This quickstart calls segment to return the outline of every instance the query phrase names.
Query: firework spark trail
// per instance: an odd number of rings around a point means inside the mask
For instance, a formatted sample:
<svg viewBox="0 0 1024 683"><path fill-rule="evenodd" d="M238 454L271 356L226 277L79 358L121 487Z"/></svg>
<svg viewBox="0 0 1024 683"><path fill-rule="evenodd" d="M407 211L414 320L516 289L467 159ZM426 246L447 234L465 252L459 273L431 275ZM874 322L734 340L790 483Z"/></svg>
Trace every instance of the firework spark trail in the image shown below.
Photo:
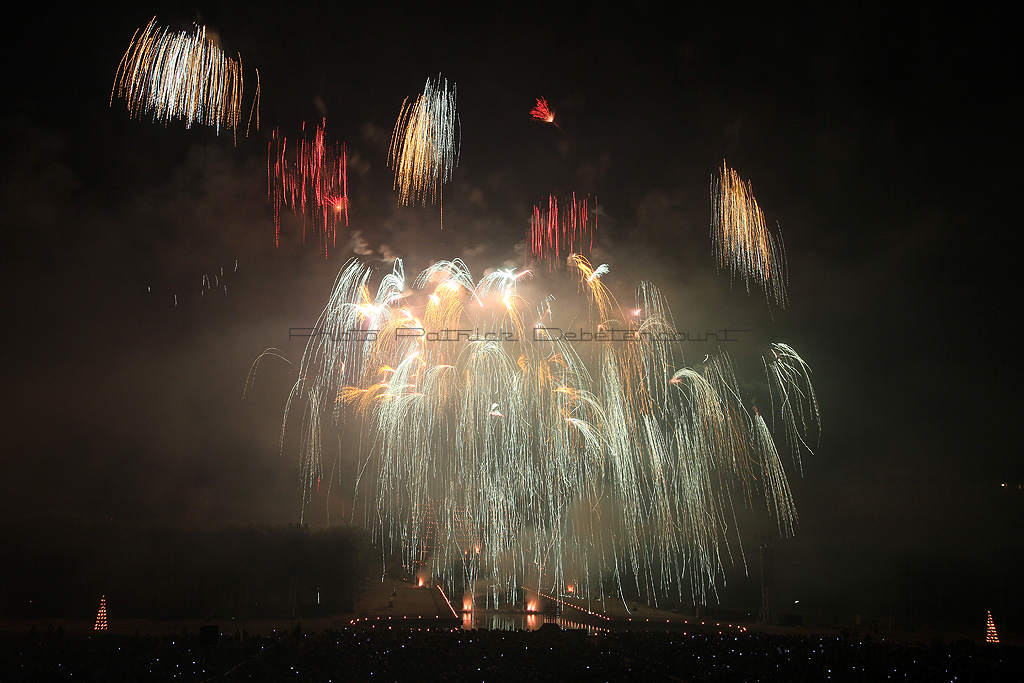
<svg viewBox="0 0 1024 683"><path fill-rule="evenodd" d="M597 226L596 214L591 226L589 206L590 202L589 196L578 200L573 192L560 206L557 196L549 196L546 209L542 204L536 205L531 219L530 230L528 237L527 266L546 261L549 272L555 269L568 254L588 255L593 245L593 233Z"/></svg>
<svg viewBox="0 0 1024 683"><path fill-rule="evenodd" d="M783 424L783 430L795 462L802 472L801 449L814 453L807 442L806 436L810 431L810 423L814 423L820 435L820 420L818 404L810 379L810 367L791 347L782 343L773 343L764 361L773 405L773 413L778 415Z"/></svg>
<svg viewBox="0 0 1024 683"><path fill-rule="evenodd" d="M296 146L293 162L289 160L287 139L281 136L279 130L274 129L268 151L268 198L274 208L275 244L279 246L282 205L286 205L303 215L303 240L305 240L305 219L308 206L323 245L326 258L329 248L337 245L337 231L340 215L344 214L344 223L348 226L347 148L345 144L333 145L327 142L325 131L326 118L317 127L312 140L302 138Z"/></svg>
<svg viewBox="0 0 1024 683"><path fill-rule="evenodd" d="M727 168L724 161L718 177L713 179L711 188L712 206L711 234L719 269L729 268L732 277L741 276L749 293L752 281L763 287L766 297L785 307L787 300L786 290L787 280L785 252L781 237L771 233L766 226L763 214L754 197L750 183L744 183L735 170Z"/></svg>
<svg viewBox="0 0 1024 683"><path fill-rule="evenodd" d="M255 115L256 123L256 130L260 129L259 111L260 95L260 79L258 69L255 69L256 81L256 86L252 106L251 104L250 114L246 130L246 136L248 137L251 127L253 118Z"/></svg>
<svg viewBox="0 0 1024 683"><path fill-rule="evenodd" d="M526 272L495 270L476 283L461 260L438 262L419 275L410 291L400 259L371 296L369 268L353 260L344 266L304 353L286 412L301 404L304 503L310 500L322 476L320 433L332 423L354 420L361 436L356 491L366 523L378 537L400 542L406 565L424 567L448 587L486 585L488 603L526 584L558 591L572 583L580 596L604 596L631 581L654 595L685 591L702 601L715 590L738 543L733 491L750 501L753 488L760 488L782 531L791 532L797 521L792 496L773 438L760 415L745 410L729 357L724 354L687 367L678 338L666 300L647 282L638 290L638 313L626 317L599 276L608 270L576 255L570 259L591 307L594 330L632 328L629 341L593 343L582 358L566 338L544 331L543 318L551 319L549 296L531 321L518 288ZM796 386L808 395L806 367L787 346L772 347L784 359L776 370L792 403Z"/></svg>
<svg viewBox="0 0 1024 683"><path fill-rule="evenodd" d="M427 80L422 94L412 101L405 100L393 131L388 157L388 165L395 170L394 188L399 191L399 205L419 204L425 206L428 201L442 200L442 185L450 180L454 167L458 165L459 149L459 120L456 111L456 85L448 91L448 83L439 76L437 81Z"/></svg>
<svg viewBox="0 0 1024 683"><path fill-rule="evenodd" d="M224 127L236 135L241 119L244 84L241 60L228 58L206 35L205 27L197 26L194 34L174 32L157 27L154 16L147 26L136 32L128 49L119 64L111 94L111 107L115 95L127 101L130 115L139 118L152 113L154 121L166 123L174 119L184 120L187 128L195 124L214 126L218 133ZM259 86L252 105L258 121Z"/></svg>

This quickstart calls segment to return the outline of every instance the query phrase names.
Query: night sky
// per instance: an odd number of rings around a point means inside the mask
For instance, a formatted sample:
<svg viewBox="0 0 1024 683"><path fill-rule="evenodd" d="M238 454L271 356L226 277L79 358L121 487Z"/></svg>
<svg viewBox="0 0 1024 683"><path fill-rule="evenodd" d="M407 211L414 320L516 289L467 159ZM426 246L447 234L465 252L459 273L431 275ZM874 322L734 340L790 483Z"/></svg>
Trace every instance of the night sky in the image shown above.
<svg viewBox="0 0 1024 683"><path fill-rule="evenodd" d="M294 369L282 361L264 363L243 400L250 365L269 346L297 363L303 340L288 340L288 328L314 325L342 263L356 255L389 271L388 257L401 256L412 276L437 259L462 257L477 277L493 267L521 266L531 207L552 192L590 194L601 207L592 261L611 266L606 282L626 306L644 278L665 290L680 330L751 329L734 352L746 387L761 382L758 349L769 342L788 342L810 364L822 414L821 442L791 481L801 523L796 537L776 543L779 606L799 612L794 600L825 610L903 614L920 620L942 614L981 624L988 609L1019 626L1024 619L1021 464L1018 438L1021 372L1016 306L1019 284L1019 89L1011 75L1021 58L1007 17L920 4L872 9L700 3L670 11L629 3L612 13L598 6L523 9L479 3L458 9L419 5L210 3L42 11L7 23L1 178L4 351L0 511L7 523L51 514L106 517L135 523L196 526L298 522L301 498L296 447L278 448L281 420ZM182 30L199 21L244 62L248 100L254 66L261 76L261 129L233 142L230 132L130 118L123 100L108 106L115 70L134 33L155 15L160 25ZM302 218L286 212L278 248L267 195L267 147L273 127L292 139L325 117L329 138L349 145L350 224L326 260L315 236L302 243ZM457 84L462 158L444 194L444 228L439 230L436 207L399 207L385 156L401 103L438 74ZM723 159L749 181L769 224L782 230L789 262L789 307L780 310L716 269L709 232L709 183ZM535 279L530 287L573 298L576 284L564 272ZM565 132L529 119L529 111L543 95ZM761 513L742 528L752 562L753 534L772 534L774 524ZM722 600L746 607L749 594L724 591ZM204 275L228 287L202 293Z"/></svg>

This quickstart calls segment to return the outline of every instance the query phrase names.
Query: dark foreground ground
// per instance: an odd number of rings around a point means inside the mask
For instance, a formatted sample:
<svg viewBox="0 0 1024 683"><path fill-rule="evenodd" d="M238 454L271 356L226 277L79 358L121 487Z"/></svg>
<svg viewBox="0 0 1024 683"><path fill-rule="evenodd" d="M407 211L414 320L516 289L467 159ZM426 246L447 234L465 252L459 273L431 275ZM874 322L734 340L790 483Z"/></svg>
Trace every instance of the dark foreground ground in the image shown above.
<svg viewBox="0 0 1024 683"><path fill-rule="evenodd" d="M391 629L387 630L328 630L313 634L297 629L268 636L224 635L217 637L188 631L166 636L67 633L60 629L0 634L0 681L516 681L854 681L1024 681L1024 650L1018 647L976 645L970 642L916 646L884 642L755 633L720 635L716 633L625 632L588 636L580 631L488 631Z"/></svg>

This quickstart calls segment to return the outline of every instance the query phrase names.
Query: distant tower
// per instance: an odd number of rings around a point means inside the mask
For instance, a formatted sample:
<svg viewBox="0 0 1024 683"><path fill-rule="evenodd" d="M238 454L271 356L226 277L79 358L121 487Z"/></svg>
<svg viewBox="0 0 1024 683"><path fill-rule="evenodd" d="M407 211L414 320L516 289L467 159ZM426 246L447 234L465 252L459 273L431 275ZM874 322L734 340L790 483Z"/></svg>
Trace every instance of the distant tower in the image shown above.
<svg viewBox="0 0 1024 683"><path fill-rule="evenodd" d="M771 613L769 596L770 590L774 582L774 557L773 552L767 542L763 542L760 547L762 600L759 618L760 623L771 623Z"/></svg>
<svg viewBox="0 0 1024 683"><path fill-rule="evenodd" d="M989 643L998 643L1000 642L994 623L990 610L988 612L987 619L986 642Z"/></svg>
<svg viewBox="0 0 1024 683"><path fill-rule="evenodd" d="M101 600L94 627L94 631L103 631L108 629L107 620L105 598L105 594L101 599ZM992 627L992 633L994 633L994 627ZM991 615L990 617L990 625L991 623Z"/></svg>

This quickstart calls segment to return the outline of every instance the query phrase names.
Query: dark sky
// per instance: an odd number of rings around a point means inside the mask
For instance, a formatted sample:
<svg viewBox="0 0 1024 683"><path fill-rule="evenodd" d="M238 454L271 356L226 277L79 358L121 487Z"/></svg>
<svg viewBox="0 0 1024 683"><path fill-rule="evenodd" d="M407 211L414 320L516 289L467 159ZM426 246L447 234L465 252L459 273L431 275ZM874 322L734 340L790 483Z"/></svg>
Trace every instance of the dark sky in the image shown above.
<svg viewBox="0 0 1024 683"><path fill-rule="evenodd" d="M269 346L297 362L303 347L286 330L315 323L337 271L357 246L367 260L392 251L414 275L435 259L463 257L478 277L487 268L519 263L532 205L553 191L596 195L601 208L594 260L610 264L609 286L626 302L642 278L665 289L680 329L750 328L752 344L789 342L812 366L824 423L819 448L793 483L801 524L796 538L779 543L780 605L804 597L822 609L895 610L922 618L947 609L967 618L1000 608L1022 621L1021 461L1016 426L1021 407L1016 301L1019 284L1019 89L1011 75L1021 58L1007 18L911 2L898 9L817 6L807 11L706 2L671 11L630 3L612 12L597 7L523 9L476 4L453 11L430 5L212 3L39 11L7 26L3 112L2 215L5 367L0 512L9 521L52 513L106 516L139 522L205 525L297 521L300 504L297 452L276 446L292 368L266 362L246 399L242 395L250 365ZM237 140L206 128L129 119L123 100L108 106L114 73L133 33L155 14L159 24L182 30L199 20L261 77L261 130ZM301 220L288 214L278 249L266 191L266 147L273 127L292 138L325 116L329 136L350 148L351 226L326 261L316 240L301 243ZM386 159L388 139L403 100L439 73L457 84L463 155L445 197L444 231L433 208L397 207ZM768 221L783 231L790 269L789 308L769 311L762 296L716 272L708 234L710 177L724 159L750 182ZM527 116L538 96L546 96L568 138ZM201 295L204 274L228 285ZM743 534L772 531L763 519ZM555 279L534 286L567 287Z"/></svg>

